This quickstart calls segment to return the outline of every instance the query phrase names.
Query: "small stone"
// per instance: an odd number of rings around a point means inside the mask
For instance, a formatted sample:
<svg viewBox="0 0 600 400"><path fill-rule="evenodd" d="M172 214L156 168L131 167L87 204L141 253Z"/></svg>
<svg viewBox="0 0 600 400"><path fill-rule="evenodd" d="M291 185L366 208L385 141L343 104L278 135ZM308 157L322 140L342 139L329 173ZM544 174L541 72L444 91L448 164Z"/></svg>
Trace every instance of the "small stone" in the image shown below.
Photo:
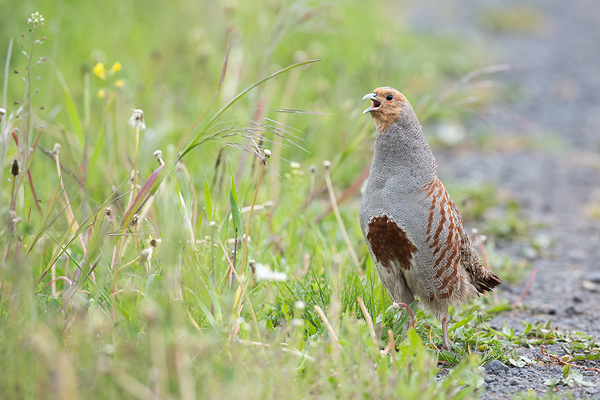
<svg viewBox="0 0 600 400"><path fill-rule="evenodd" d="M600 272L592 272L586 274L586 280L590 281L594 283L600 283Z"/></svg>
<svg viewBox="0 0 600 400"><path fill-rule="evenodd" d="M584 289L594 292L598 292L599 290L599 285L598 285L593 282L588 280L585 280L581 282L581 287Z"/></svg>
<svg viewBox="0 0 600 400"><path fill-rule="evenodd" d="M566 308L565 313L568 315L576 315L580 314L580 312L576 310L573 306L568 306L570 307Z"/></svg>
<svg viewBox="0 0 600 400"><path fill-rule="evenodd" d="M494 381L495 381L496 377L497 376L491 375L489 375L484 378L484 379L486 383L490 383Z"/></svg>
<svg viewBox="0 0 600 400"><path fill-rule="evenodd" d="M573 302L577 303L581 303L583 302L581 298L577 296L574 296L572 300L573 300Z"/></svg>
<svg viewBox="0 0 600 400"><path fill-rule="evenodd" d="M487 373L493 373L500 372L500 371L504 372L509 370L509 367L497 360L491 360L485 367L486 374Z"/></svg>
<svg viewBox="0 0 600 400"><path fill-rule="evenodd" d="M519 382L518 381L517 379L513 379L510 381L510 385L513 386L517 386Z"/></svg>

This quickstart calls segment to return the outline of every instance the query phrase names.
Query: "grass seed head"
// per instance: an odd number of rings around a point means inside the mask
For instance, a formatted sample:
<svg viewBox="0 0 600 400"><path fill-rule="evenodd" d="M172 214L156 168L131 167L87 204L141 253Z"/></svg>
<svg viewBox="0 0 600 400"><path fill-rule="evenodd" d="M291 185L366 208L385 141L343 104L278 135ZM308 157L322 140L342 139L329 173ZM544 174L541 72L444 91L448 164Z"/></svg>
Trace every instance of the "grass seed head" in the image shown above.
<svg viewBox="0 0 600 400"><path fill-rule="evenodd" d="M14 159L14 160L11 167L11 174L16 177L20 172L20 165L18 160L16 159Z"/></svg>

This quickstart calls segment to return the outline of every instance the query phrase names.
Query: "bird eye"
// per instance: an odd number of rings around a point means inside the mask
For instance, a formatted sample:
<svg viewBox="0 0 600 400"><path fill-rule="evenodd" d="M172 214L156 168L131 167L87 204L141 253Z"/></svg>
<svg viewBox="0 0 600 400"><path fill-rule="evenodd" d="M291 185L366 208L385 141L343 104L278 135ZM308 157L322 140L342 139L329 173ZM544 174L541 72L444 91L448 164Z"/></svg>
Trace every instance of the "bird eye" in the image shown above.
<svg viewBox="0 0 600 400"><path fill-rule="evenodd" d="M387 101L391 101L393 99L393 95L392 94L388 94L386 97L386 98Z"/></svg>

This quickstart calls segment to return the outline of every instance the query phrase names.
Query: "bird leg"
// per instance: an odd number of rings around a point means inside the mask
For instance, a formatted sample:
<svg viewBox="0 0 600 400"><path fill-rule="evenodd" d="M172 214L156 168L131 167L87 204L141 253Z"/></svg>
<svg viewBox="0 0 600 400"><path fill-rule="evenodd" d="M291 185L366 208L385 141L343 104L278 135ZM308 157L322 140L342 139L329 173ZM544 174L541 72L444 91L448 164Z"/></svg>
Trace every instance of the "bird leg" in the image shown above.
<svg viewBox="0 0 600 400"><path fill-rule="evenodd" d="M408 330L412 325L414 316L410 309L410 307L408 303L400 302L396 302L394 299L391 308L395 309L399 309L403 307L408 311L411 317L411 319L404 324L403 328L403 332L401 340L403 340L406 338ZM399 315L402 316L402 314Z"/></svg>
<svg viewBox="0 0 600 400"><path fill-rule="evenodd" d="M442 347L444 350L451 351L450 340L449 342L448 331L448 315L446 314L442 320L443 338L443 343Z"/></svg>

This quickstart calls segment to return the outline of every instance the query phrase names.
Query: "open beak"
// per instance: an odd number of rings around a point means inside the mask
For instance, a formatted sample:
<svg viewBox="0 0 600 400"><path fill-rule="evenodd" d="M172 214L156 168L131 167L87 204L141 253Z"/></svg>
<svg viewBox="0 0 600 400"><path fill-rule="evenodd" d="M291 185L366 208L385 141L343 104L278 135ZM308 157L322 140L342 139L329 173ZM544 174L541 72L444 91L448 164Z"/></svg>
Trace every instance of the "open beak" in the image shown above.
<svg viewBox="0 0 600 400"><path fill-rule="evenodd" d="M371 101L371 106L363 111L363 115L364 114L368 112L374 111L379 109L381 105L381 102L377 99L377 95L374 93L369 93L363 97L363 100L370 99Z"/></svg>

